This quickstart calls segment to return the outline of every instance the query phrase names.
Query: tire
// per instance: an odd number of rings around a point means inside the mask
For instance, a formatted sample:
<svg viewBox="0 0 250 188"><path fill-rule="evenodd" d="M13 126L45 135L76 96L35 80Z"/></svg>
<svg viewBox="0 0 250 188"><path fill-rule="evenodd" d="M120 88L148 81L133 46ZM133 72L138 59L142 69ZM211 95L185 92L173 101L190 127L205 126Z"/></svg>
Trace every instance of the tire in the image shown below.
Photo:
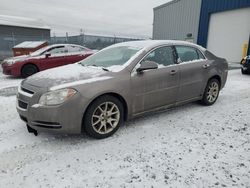
<svg viewBox="0 0 250 188"><path fill-rule="evenodd" d="M109 95L105 95L97 99L91 103L86 112L84 118L83 123L83 127L86 133L90 136L97 139L103 139L108 137L114 134L124 122L124 109L123 105L120 100L114 97Z"/></svg>
<svg viewBox="0 0 250 188"><path fill-rule="evenodd" d="M201 101L202 104L206 106L209 106L214 104L217 100L219 95L220 89L220 82L216 79L213 79L209 80L205 89L202 100Z"/></svg>
<svg viewBox="0 0 250 188"><path fill-rule="evenodd" d="M242 75L243 74L247 74L248 73L247 70L243 70L243 68L241 68Z"/></svg>
<svg viewBox="0 0 250 188"><path fill-rule="evenodd" d="M37 67L35 65L31 64L26 64L28 65L24 65L22 68L21 72L21 76L25 78L34 74L38 72L39 71Z"/></svg>

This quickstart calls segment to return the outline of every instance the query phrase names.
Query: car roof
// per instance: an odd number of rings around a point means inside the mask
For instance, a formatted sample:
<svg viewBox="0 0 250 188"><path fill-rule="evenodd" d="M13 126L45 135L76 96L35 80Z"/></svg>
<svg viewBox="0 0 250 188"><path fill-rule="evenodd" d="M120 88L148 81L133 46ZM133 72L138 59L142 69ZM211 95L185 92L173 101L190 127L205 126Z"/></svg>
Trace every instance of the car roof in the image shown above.
<svg viewBox="0 0 250 188"><path fill-rule="evenodd" d="M61 43L63 44L56 44L50 45L47 47L52 47L65 46L74 46L83 48L87 48L80 45L72 44L65 44Z"/></svg>
<svg viewBox="0 0 250 188"><path fill-rule="evenodd" d="M200 46L196 44L184 41L176 40L144 40L140 41L132 41L120 43L119 43L112 46L128 46L142 48L147 49L151 49L158 46L165 45L182 45L186 46L195 47L203 51L206 51L206 49L201 46Z"/></svg>

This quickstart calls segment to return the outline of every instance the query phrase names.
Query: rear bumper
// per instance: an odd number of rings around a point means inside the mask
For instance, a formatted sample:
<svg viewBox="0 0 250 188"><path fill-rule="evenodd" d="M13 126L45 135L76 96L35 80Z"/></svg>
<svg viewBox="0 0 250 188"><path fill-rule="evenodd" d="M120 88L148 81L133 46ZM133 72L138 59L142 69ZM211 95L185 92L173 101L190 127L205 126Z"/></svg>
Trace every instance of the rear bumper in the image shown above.
<svg viewBox="0 0 250 188"><path fill-rule="evenodd" d="M9 66L5 64L2 64L2 66L3 74L8 75L12 75L11 72L12 66Z"/></svg>
<svg viewBox="0 0 250 188"><path fill-rule="evenodd" d="M222 84L221 82L222 86L221 84L221 89L225 87L227 80L228 74L228 70L226 70L223 75L222 80Z"/></svg>

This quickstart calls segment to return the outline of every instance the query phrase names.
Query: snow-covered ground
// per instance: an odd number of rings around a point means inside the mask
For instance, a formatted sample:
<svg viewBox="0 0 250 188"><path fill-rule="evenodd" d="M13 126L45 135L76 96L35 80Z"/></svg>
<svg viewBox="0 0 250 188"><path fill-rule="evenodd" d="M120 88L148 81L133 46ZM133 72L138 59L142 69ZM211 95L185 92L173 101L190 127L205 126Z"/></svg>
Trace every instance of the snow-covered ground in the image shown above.
<svg viewBox="0 0 250 188"><path fill-rule="evenodd" d="M20 78L15 78L11 76L7 76L2 74L2 70L1 65L0 63L0 90L2 90L4 88L9 88L11 87L16 86L23 80Z"/></svg>
<svg viewBox="0 0 250 188"><path fill-rule="evenodd" d="M210 107L205 107L195 103L189 104L128 122L113 136L104 140L95 140L83 135L57 135L42 133L36 137L26 131L25 123L20 120L15 109L15 96L0 96L0 188L11 187L126 187L234 187L250 187L250 76L242 75L239 70L231 70L229 74L227 85L223 90L216 104ZM10 79L10 77L0 76L0 88L17 85L21 80Z"/></svg>

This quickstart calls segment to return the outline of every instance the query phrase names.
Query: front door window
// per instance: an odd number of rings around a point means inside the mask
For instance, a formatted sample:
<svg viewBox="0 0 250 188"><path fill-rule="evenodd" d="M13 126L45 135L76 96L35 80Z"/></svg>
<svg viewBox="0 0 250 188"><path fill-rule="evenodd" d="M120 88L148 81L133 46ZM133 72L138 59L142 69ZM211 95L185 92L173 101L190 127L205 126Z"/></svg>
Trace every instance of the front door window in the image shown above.
<svg viewBox="0 0 250 188"><path fill-rule="evenodd" d="M158 48L150 53L143 61L152 61L158 64L158 67L161 68L171 65L175 64L174 63L173 48L171 47L161 47L159 48Z"/></svg>

